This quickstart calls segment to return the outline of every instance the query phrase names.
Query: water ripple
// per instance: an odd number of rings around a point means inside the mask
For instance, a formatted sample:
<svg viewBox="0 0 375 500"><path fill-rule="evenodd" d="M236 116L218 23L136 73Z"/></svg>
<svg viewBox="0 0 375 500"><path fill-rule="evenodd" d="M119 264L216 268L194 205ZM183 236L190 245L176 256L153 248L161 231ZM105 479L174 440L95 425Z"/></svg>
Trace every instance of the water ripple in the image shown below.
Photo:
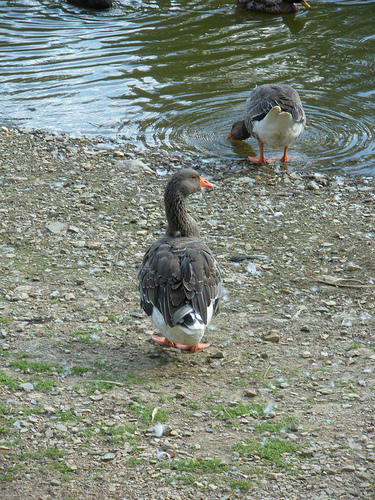
<svg viewBox="0 0 375 500"><path fill-rule="evenodd" d="M375 3L354 0L314 2L310 11L303 9L295 16L266 16L237 10L232 2L224 3L220 0L151 0L118 0L109 11L96 12L49 0L0 0L0 35L2 84L0 94L3 103L0 118L3 122L73 134L102 135L109 138L123 138L140 146L153 147L201 158L232 159L257 154L256 140L235 144L225 139L232 123L242 117L245 101L249 92L255 85L270 82L290 83L299 90L307 115L307 130L291 147L292 164L298 168L311 167L355 173L375 173L375 111L373 81L375 53L373 27L369 20L375 16ZM367 16L361 15L365 4ZM266 151L272 156L281 152Z"/></svg>

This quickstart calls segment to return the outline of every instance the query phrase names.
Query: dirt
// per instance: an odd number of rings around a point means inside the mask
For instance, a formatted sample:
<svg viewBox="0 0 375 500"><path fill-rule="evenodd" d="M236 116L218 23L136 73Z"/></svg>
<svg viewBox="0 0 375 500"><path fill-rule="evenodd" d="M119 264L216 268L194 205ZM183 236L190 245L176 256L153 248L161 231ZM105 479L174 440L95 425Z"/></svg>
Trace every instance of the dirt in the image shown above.
<svg viewBox="0 0 375 500"><path fill-rule="evenodd" d="M2 127L0 138L0 487L2 499L263 499L375 499L375 428L374 405L375 333L375 179L323 174L318 165L314 173L276 167L256 169L245 160L222 162L200 162L151 151L137 152L132 146ZM205 336L211 347L196 354L158 346L150 341L154 329L138 304L137 270L146 248L165 231L162 192L171 173L184 166L193 166L216 186L212 191L189 198L189 208L200 226L201 235L217 257L223 273L225 292L221 310Z"/></svg>

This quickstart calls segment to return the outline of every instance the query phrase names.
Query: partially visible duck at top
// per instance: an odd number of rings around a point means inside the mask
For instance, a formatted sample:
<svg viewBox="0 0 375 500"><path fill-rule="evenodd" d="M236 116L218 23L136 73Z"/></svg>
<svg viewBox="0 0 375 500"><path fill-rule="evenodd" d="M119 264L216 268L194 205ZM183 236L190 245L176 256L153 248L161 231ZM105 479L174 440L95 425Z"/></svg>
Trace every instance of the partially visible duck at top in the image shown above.
<svg viewBox="0 0 375 500"><path fill-rule="evenodd" d="M112 7L113 1L111 0L68 0L68 3L85 8L87 8L99 10L107 9L111 7Z"/></svg>
<svg viewBox="0 0 375 500"><path fill-rule="evenodd" d="M275 14L290 14L297 13L299 10L298 2L307 8L310 8L309 4L304 0L236 0L236 5L241 8L245 10L264 13Z"/></svg>
<svg viewBox="0 0 375 500"><path fill-rule="evenodd" d="M259 158L255 157L247 158L254 163L260 164L269 163L276 160L265 158L263 150L265 144L273 148L284 148L284 153L280 161L284 162L288 161L287 154L288 146L296 139L300 136L304 129L306 119L300 98L296 90L289 85L281 84L266 84L257 87L251 92L249 97L246 102L244 119L236 122L232 126L231 132L227 136L228 139L240 140L245 140L251 136L257 139L260 151Z"/></svg>

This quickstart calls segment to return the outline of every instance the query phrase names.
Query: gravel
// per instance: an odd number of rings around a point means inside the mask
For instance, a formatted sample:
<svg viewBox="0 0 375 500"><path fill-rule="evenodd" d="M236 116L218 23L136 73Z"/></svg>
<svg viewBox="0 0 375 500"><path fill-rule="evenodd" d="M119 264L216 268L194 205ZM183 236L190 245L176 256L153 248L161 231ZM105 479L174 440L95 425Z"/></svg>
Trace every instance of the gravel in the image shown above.
<svg viewBox="0 0 375 500"><path fill-rule="evenodd" d="M252 167L245 161L201 162L153 151L137 151L133 146L3 127L0 134L0 479L1 499L37 498L164 499L375 499L375 465L374 373L375 367L375 183L372 177L351 177L324 174L319 164L314 172ZM193 166L216 186L211 192L190 198L190 210L222 267L225 291L221 312L206 335L211 347L196 354L164 348L151 343L152 326L139 307L136 273L146 248L164 232L163 190L169 174L182 167Z"/></svg>

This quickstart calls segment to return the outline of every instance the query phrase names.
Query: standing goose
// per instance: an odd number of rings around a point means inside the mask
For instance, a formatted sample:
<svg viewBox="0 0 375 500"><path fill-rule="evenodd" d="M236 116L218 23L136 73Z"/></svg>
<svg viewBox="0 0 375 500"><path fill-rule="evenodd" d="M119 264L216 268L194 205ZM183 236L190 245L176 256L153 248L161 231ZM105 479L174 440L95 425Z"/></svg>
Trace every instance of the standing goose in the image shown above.
<svg viewBox="0 0 375 500"><path fill-rule="evenodd" d="M287 14L296 13L300 10L296 3L300 3L307 8L310 8L309 4L304 0L236 0L236 5L241 8L245 10L265 13L274 14Z"/></svg>
<svg viewBox="0 0 375 500"><path fill-rule="evenodd" d="M284 148L284 154L280 161L285 162L288 160L287 155L288 146L301 135L305 125L306 119L300 98L297 92L290 85L276 84L266 84L255 88L250 94L245 106L245 119L234 123L228 137L229 139L244 140L251 136L255 137L258 141L260 152L259 158L249 157L248 159L255 163L268 163L275 160L265 158L263 152L264 143L273 148Z"/></svg>
<svg viewBox="0 0 375 500"><path fill-rule="evenodd" d="M155 328L162 333L165 337L152 337L152 340L161 345L173 346L192 351L209 347L209 343L200 343L206 327L218 312L222 291L222 283L220 269L210 250L199 238L198 226L188 213L185 200L190 194L200 191L201 187L212 188L213 186L192 169L183 169L172 176L167 185L164 196L165 209L168 223L165 235L153 244L146 252L138 274L141 306L150 318Z"/></svg>

